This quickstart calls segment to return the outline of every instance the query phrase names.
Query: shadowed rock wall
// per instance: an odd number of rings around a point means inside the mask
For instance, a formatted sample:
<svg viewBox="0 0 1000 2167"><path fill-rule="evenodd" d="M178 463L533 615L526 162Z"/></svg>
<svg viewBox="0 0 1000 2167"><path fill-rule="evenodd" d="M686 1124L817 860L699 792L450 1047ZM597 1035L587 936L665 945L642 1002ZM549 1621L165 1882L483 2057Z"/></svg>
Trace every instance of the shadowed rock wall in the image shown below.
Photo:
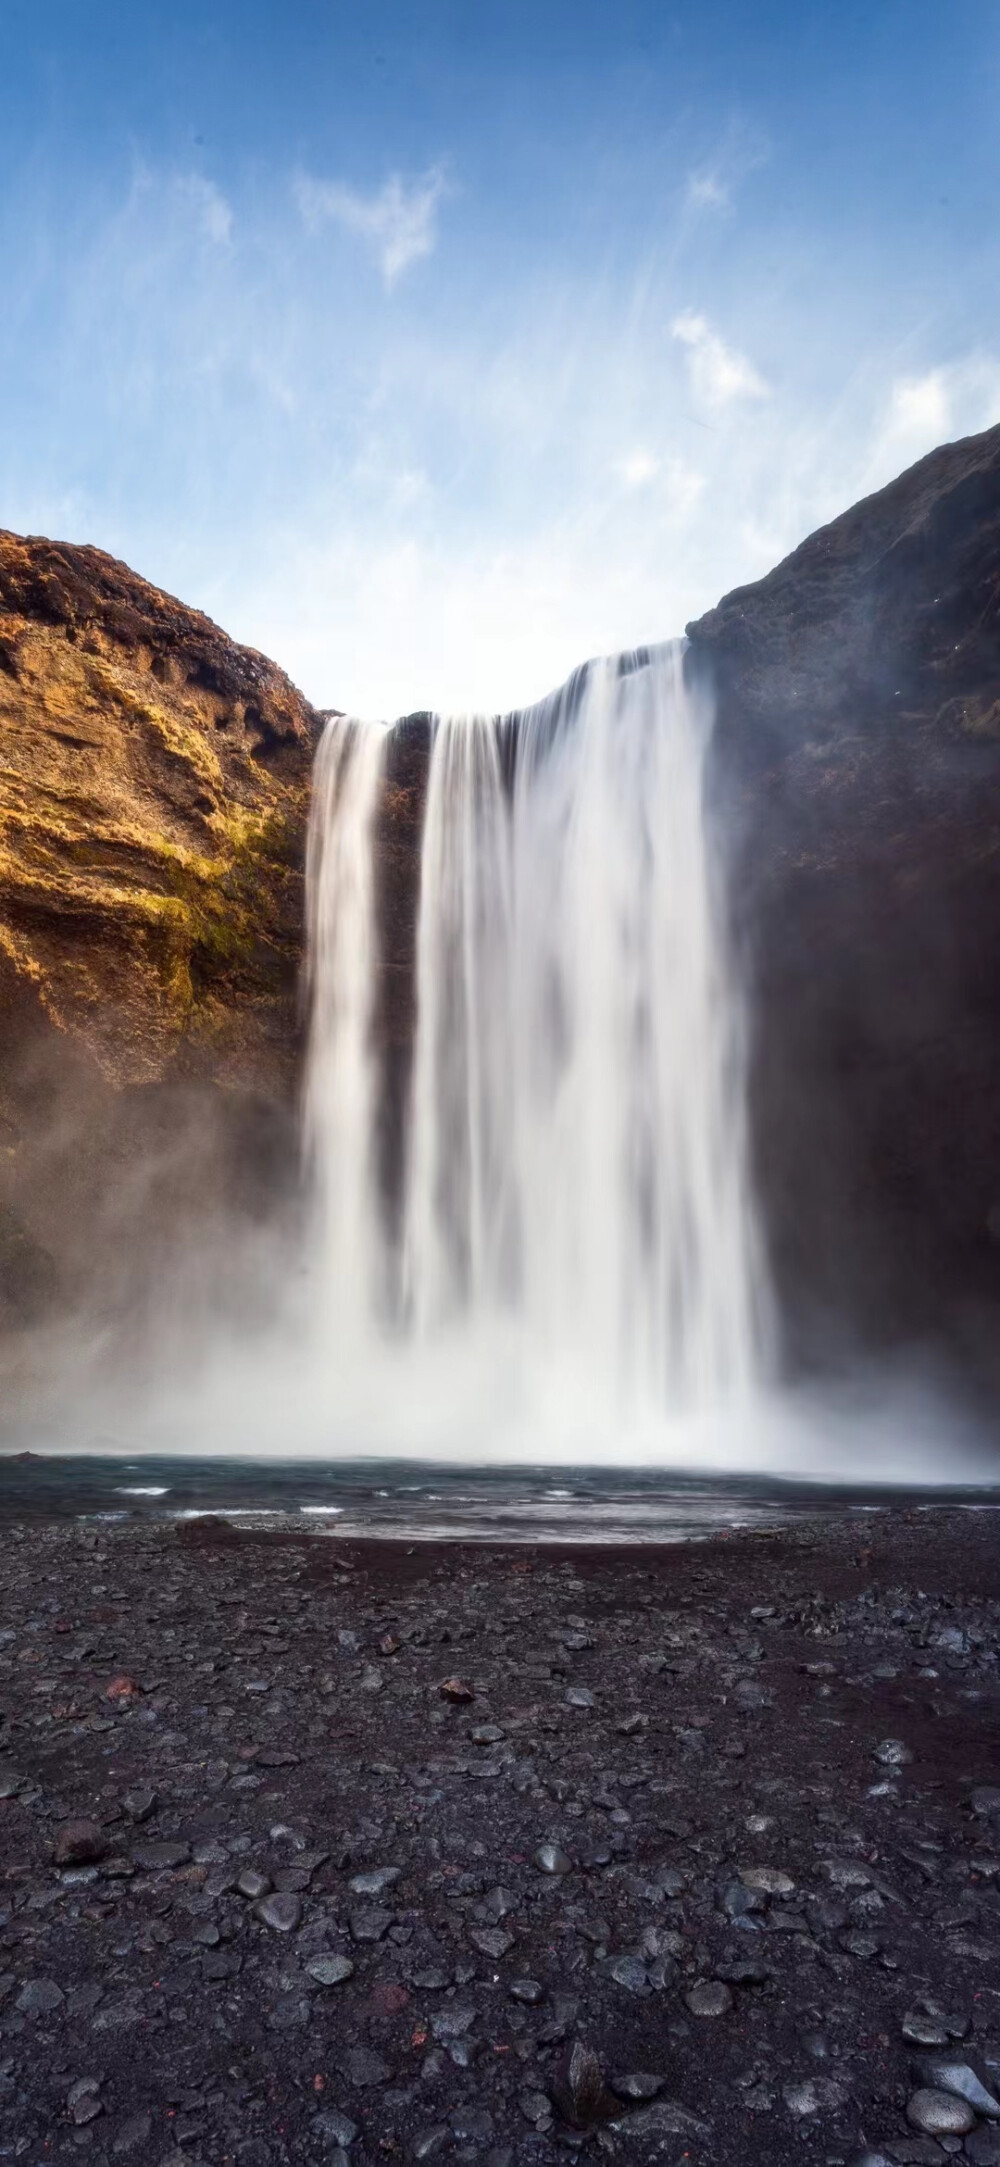
<svg viewBox="0 0 1000 2167"><path fill-rule="evenodd" d="M809 539L763 581L734 593L689 629L693 666L708 668L716 686L715 783L734 844L733 918L753 985L753 1129L760 1179L792 1354L808 1362L832 1352L924 1342L945 1345L994 1397L1000 1392L1000 428L937 451L891 485Z"/></svg>

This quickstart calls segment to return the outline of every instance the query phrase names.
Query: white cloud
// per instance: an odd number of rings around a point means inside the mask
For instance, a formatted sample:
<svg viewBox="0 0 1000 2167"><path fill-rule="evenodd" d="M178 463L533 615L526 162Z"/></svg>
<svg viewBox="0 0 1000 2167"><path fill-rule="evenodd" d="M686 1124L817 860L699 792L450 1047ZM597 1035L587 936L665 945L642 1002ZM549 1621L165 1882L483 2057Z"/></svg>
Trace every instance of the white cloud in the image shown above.
<svg viewBox="0 0 1000 2167"><path fill-rule="evenodd" d="M408 185L396 174L390 175L378 192L367 195L340 182L320 182L302 175L296 183L296 198L306 226L315 231L330 221L359 236L372 247L387 287L391 287L410 264L431 254L437 242L437 209L447 184L442 169L436 166Z"/></svg>
<svg viewBox="0 0 1000 2167"><path fill-rule="evenodd" d="M179 194L193 207L201 233L218 245L226 245L231 238L234 220L234 214L226 198L214 184L201 176L191 175L183 178L177 183Z"/></svg>
<svg viewBox="0 0 1000 2167"><path fill-rule="evenodd" d="M672 336L689 349L688 364L692 388L697 398L708 408L720 409L741 398L759 399L769 396L769 387L747 357L727 345L712 328L704 316L690 310L678 316L671 325Z"/></svg>
<svg viewBox="0 0 1000 2167"><path fill-rule="evenodd" d="M707 170L689 176L685 196L689 205L697 209L727 209L731 202L730 188L716 171Z"/></svg>
<svg viewBox="0 0 1000 2167"><path fill-rule="evenodd" d="M919 377L899 377L891 387L884 433L890 441L905 445L918 442L921 449L929 449L947 438L984 429L1000 419L1000 363L993 356L975 355L955 364L938 367Z"/></svg>
<svg viewBox="0 0 1000 2167"><path fill-rule="evenodd" d="M978 432L1000 422L1000 358L981 352L933 368L920 375L900 375L891 380L876 430L864 482L865 488L876 488L940 444Z"/></svg>
<svg viewBox="0 0 1000 2167"><path fill-rule="evenodd" d="M645 450L637 449L620 461L617 467L617 471L625 487L629 489L641 488L652 480L659 472L661 463L659 459Z"/></svg>

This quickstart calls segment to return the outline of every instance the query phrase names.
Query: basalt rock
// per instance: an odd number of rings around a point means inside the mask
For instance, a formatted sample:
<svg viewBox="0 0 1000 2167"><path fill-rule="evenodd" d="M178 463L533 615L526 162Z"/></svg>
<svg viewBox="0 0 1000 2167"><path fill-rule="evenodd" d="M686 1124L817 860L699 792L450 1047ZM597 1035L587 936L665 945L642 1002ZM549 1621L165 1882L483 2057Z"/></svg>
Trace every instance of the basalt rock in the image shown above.
<svg viewBox="0 0 1000 2167"><path fill-rule="evenodd" d="M809 1362L830 1352L943 1344L997 1396L1000 1308L1000 429L942 448L809 539L763 581L735 592L689 629L692 667L709 670L717 693L714 788L734 839L733 922L752 988L752 1126L760 1187L792 1353Z"/></svg>

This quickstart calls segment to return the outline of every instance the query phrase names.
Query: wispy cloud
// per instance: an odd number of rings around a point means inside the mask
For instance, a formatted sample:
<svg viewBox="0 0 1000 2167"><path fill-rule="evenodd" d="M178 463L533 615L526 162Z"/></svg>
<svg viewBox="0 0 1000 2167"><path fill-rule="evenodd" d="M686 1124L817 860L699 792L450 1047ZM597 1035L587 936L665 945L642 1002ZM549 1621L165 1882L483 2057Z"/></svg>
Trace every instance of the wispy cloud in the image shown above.
<svg viewBox="0 0 1000 2167"><path fill-rule="evenodd" d="M686 198L689 205L696 209L727 209L731 202L731 191L728 184L716 170L705 170L690 174L686 188Z"/></svg>
<svg viewBox="0 0 1000 2167"><path fill-rule="evenodd" d="M303 222L314 232L331 222L363 239L372 249L388 289L412 263L431 255L437 243L437 209L447 187L443 168L436 165L408 184L397 174L390 175L379 190L368 195L341 182L324 182L300 175L294 188Z"/></svg>
<svg viewBox="0 0 1000 2167"><path fill-rule="evenodd" d="M220 246L228 243L232 235L234 216L230 203L214 183L199 175L187 175L180 178L176 184L178 196L193 210L198 227L204 236Z"/></svg>
<svg viewBox="0 0 1000 2167"><path fill-rule="evenodd" d="M726 344L704 316L689 310L676 317L671 326L672 336L688 348L688 366L693 391L701 403L713 409L725 408L738 399L760 399L768 396L770 388L747 357Z"/></svg>
<svg viewBox="0 0 1000 2167"><path fill-rule="evenodd" d="M876 487L941 443L985 429L1000 421L1000 359L981 351L919 373L897 375L890 381L863 480L865 487Z"/></svg>

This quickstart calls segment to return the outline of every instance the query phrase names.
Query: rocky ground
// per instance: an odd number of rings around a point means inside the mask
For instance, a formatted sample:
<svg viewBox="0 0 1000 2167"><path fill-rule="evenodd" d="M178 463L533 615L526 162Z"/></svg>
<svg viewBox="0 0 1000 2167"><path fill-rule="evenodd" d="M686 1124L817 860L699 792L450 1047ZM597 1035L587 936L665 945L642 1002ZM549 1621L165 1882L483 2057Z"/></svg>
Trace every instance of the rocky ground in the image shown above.
<svg viewBox="0 0 1000 2167"><path fill-rule="evenodd" d="M839 1517L686 1547L624 1551L413 1546L238 1532L222 1523L7 1526L0 1539L0 2159L215 2167L431 2161L534 2167L569 2157L721 2167L791 2161L1000 2162L1000 1791L997 1518L943 1510Z"/></svg>

